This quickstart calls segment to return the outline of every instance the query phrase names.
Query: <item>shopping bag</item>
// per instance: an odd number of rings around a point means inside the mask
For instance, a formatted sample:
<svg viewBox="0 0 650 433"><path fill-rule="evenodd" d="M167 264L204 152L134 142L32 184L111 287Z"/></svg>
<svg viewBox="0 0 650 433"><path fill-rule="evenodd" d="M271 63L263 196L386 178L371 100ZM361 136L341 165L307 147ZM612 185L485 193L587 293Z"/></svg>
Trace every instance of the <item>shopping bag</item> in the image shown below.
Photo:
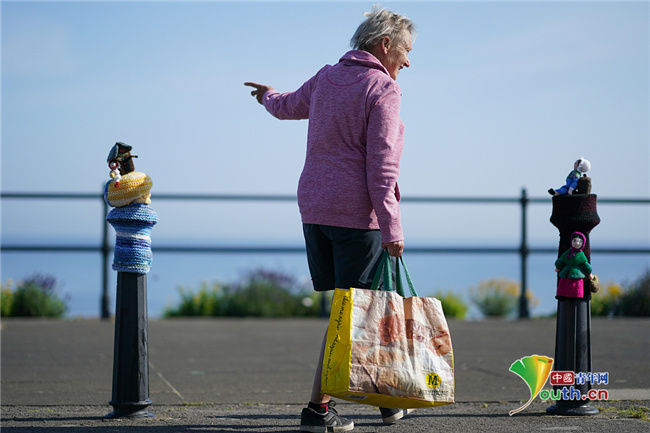
<svg viewBox="0 0 650 433"><path fill-rule="evenodd" d="M321 386L322 392L345 400L382 407L399 408L417 408L454 403L454 376L453 353L449 331L439 300L431 297L418 297L402 259L397 261L395 292L393 289L389 255L385 253L371 290L354 288L335 290L327 335L322 369ZM412 296L405 299L400 268L403 269ZM376 290L382 273L384 281L384 290Z"/></svg>

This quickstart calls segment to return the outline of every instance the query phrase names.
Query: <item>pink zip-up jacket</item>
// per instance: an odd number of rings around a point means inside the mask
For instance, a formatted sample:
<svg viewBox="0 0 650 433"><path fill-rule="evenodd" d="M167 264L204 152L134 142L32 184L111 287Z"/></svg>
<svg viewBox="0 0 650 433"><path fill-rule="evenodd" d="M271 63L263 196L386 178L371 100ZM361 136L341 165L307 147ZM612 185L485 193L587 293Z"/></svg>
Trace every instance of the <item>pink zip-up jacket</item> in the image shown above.
<svg viewBox="0 0 650 433"><path fill-rule="evenodd" d="M309 119L306 158L298 188L298 202L303 222L307 223L364 229L380 229L383 243L403 240L400 212L398 202L400 197L397 182L400 160L403 148L403 124L399 117L401 90L378 59L366 51L353 50L346 53L336 65L327 65L294 92L280 93L274 90L267 91L263 98L264 107L274 116L280 119Z"/></svg>

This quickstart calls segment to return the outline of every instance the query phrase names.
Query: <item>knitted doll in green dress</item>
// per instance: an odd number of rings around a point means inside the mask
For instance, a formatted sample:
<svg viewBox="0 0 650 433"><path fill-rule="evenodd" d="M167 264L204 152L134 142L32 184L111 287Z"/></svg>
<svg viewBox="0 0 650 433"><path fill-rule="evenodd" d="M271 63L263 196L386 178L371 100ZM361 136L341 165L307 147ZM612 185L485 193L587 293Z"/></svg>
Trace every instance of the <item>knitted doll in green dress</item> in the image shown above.
<svg viewBox="0 0 650 433"><path fill-rule="evenodd" d="M556 270L559 274L559 280L557 290L557 296L580 298L584 297L584 286L583 279L587 277L591 278L592 268L588 261L586 256L582 250L586 241L585 235L580 232L574 232L571 236L571 248L567 250L556 260L555 264Z"/></svg>

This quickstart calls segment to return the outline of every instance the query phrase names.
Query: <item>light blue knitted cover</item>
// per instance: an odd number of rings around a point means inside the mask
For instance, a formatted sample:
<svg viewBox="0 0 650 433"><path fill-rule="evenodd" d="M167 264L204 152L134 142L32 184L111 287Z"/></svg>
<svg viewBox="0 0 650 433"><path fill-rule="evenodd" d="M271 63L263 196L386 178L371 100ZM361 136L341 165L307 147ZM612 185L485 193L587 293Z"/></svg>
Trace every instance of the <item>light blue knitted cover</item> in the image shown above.
<svg viewBox="0 0 650 433"><path fill-rule="evenodd" d="M116 207L109 212L106 219L114 228L116 232L116 241L112 268L119 272L130 272L144 274L149 272L152 261L151 238L151 230L158 221L158 217L155 211L147 204L133 203L122 207Z"/></svg>

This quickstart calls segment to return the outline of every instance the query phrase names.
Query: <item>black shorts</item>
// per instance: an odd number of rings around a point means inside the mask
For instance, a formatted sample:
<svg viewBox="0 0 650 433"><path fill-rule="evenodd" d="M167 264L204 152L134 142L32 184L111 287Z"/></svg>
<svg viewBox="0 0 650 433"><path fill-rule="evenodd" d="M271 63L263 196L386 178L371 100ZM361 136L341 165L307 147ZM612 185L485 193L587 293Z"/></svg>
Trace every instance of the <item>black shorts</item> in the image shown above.
<svg viewBox="0 0 650 433"><path fill-rule="evenodd" d="M380 230L347 228L323 225L303 223L303 230L305 238L308 262L314 289L318 291L327 291L336 288L347 288L352 287L369 289L382 255Z"/></svg>

